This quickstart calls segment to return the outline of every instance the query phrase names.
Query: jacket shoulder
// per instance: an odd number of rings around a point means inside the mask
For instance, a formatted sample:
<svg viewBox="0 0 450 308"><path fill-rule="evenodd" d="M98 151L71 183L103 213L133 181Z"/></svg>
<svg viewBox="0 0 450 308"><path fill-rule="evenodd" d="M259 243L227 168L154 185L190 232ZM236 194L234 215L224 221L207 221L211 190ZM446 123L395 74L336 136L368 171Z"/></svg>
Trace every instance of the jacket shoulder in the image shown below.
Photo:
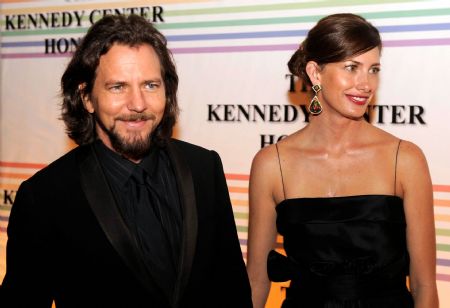
<svg viewBox="0 0 450 308"><path fill-rule="evenodd" d="M200 153L206 153L213 152L210 150L205 148L198 145L193 144L188 142L176 139L172 139L171 138L170 143L182 151L184 150L189 151Z"/></svg>
<svg viewBox="0 0 450 308"><path fill-rule="evenodd" d="M78 163L82 158L90 153L90 145L85 145L83 146L78 146L60 157L51 163L47 166L37 172L26 181L29 182L40 181L44 180L47 181L50 179L61 179L65 177L65 175L69 174L73 172L77 169Z"/></svg>

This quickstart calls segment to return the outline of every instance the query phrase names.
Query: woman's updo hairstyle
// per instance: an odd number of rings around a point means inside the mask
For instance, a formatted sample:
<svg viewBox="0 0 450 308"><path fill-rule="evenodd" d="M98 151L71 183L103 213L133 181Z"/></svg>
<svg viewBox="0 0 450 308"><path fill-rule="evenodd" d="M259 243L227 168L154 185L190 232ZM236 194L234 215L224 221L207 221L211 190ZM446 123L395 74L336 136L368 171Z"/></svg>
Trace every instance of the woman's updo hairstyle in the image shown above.
<svg viewBox="0 0 450 308"><path fill-rule="evenodd" d="M310 61L314 61L319 65L330 63L343 61L353 56L358 55L377 47L381 49L382 44L378 30L370 23L360 16L348 13L330 15L321 19L308 33L307 37L301 44L299 48L293 55L288 63L290 72L302 79L311 86L312 84L306 72L306 64Z"/></svg>

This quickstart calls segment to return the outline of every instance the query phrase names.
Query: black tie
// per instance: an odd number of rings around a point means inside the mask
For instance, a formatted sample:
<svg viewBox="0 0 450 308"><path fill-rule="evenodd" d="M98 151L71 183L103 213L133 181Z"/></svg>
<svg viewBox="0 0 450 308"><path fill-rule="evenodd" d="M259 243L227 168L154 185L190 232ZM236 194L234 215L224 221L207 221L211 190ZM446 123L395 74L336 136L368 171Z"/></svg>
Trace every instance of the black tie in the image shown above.
<svg viewBox="0 0 450 308"><path fill-rule="evenodd" d="M171 296L175 279L175 269L171 261L171 255L167 235L162 223L160 206L163 204L158 196L158 192L153 189L149 183L147 173L140 166L136 166L131 176L130 195L130 201L133 213L135 225L135 232L138 243L150 271L154 274L166 293Z"/></svg>

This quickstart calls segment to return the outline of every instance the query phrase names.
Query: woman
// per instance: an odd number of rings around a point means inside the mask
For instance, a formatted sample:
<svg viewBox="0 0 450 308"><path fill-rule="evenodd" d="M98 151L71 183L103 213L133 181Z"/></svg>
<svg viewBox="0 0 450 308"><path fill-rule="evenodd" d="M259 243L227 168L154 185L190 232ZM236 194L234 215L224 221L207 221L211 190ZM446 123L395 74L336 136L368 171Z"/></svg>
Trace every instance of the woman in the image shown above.
<svg viewBox="0 0 450 308"><path fill-rule="evenodd" d="M361 17L351 14L335 14L321 19L289 61L289 70L310 85L315 93L309 108L312 115L308 125L274 145L262 149L253 159L250 182L250 212L248 254L248 273L251 281L254 307L264 307L271 281L292 281L282 307L417 307L429 308L438 307L435 274L435 243L432 186L426 160L421 150L411 142L402 140L368 123L364 118L367 107L375 95L379 82L381 40L377 29ZM285 257L274 251L277 231L284 237ZM409 289L405 280L409 275Z"/></svg>

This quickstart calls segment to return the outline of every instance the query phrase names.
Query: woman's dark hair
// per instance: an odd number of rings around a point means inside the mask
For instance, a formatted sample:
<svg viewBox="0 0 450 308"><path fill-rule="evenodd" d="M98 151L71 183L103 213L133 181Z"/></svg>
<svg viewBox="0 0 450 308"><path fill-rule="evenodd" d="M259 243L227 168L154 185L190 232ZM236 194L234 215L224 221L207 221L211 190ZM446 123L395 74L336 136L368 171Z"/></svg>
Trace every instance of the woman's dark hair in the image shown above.
<svg viewBox="0 0 450 308"><path fill-rule="evenodd" d="M165 86L166 104L163 118L152 136L152 141L156 143L161 144L170 137L179 111L177 99L178 78L172 56L167 47L167 42L164 36L149 22L142 17L137 15L124 16L120 15L112 15L104 17L95 23L88 31L75 52L61 79L61 84L63 100L62 107L62 119L65 123L68 136L80 145L90 143L96 139L94 115L88 113L83 104L82 96L90 96L96 76L96 70L98 66L100 57L108 52L115 43L133 47L148 44L154 49L159 58L161 65L161 74ZM85 85L81 90L80 85Z"/></svg>
<svg viewBox="0 0 450 308"><path fill-rule="evenodd" d="M310 61L314 61L319 65L336 62L343 61L352 56L358 55L377 47L381 49L382 44L378 30L370 23L360 16L347 13L329 15L323 18L308 32L308 36L302 43L299 48L290 59L288 66L291 73L301 78L310 85L312 85L310 80L306 72L306 64Z"/></svg>

